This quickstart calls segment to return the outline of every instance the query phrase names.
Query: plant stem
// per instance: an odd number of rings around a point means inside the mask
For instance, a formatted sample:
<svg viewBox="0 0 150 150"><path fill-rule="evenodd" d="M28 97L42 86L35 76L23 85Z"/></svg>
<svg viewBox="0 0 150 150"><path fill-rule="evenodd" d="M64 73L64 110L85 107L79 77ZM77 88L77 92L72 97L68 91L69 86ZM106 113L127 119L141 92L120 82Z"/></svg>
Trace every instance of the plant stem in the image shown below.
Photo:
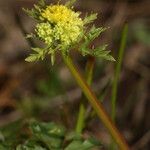
<svg viewBox="0 0 150 150"><path fill-rule="evenodd" d="M82 90L86 97L89 101L96 112L98 116L101 120L105 126L109 131L112 136L120 148L122 150L129 150L129 148L126 142L118 130L115 126L113 122L112 122L110 118L107 114L105 110L100 102L96 97L94 93L93 93L88 85L81 75L77 69L74 65L70 57L68 56L64 56L63 54L63 59L65 63L69 69L75 79Z"/></svg>
<svg viewBox="0 0 150 150"><path fill-rule="evenodd" d="M76 132L78 133L82 133L83 128L84 130L85 122L85 116L86 110L85 106L86 107L84 103L85 100L85 96L82 94L81 100L79 108L79 112L76 126ZM89 85L90 85L92 81L93 73L94 64L95 60L94 57L89 57L86 64L85 73L86 80L88 84Z"/></svg>
<svg viewBox="0 0 150 150"><path fill-rule="evenodd" d="M116 103L117 99L118 87L119 76L121 71L121 67L123 59L124 52L126 44L127 38L128 27L127 24L126 24L123 29L121 37L121 41L119 51L117 62L117 64L115 70L114 78L113 82L112 91L111 108L111 117L113 121L114 122L115 122L116 116ZM113 150L114 150L116 146L113 139L112 138L112 143L110 145L110 149Z"/></svg>
<svg viewBox="0 0 150 150"><path fill-rule="evenodd" d="M124 50L126 45L127 37L128 27L129 26L125 25L122 32L121 42L120 46L119 51L117 62L116 68L115 71L114 79L113 83L112 92L111 107L112 107L111 110L112 110L111 115L113 121L115 121L116 113L116 102L117 98L118 86L119 77L121 69L122 62L123 58Z"/></svg>
<svg viewBox="0 0 150 150"><path fill-rule="evenodd" d="M81 102L79 108L79 112L76 126L76 132L78 133L82 133L82 131L85 125L85 115L86 109L84 104L82 103L84 102Z"/></svg>

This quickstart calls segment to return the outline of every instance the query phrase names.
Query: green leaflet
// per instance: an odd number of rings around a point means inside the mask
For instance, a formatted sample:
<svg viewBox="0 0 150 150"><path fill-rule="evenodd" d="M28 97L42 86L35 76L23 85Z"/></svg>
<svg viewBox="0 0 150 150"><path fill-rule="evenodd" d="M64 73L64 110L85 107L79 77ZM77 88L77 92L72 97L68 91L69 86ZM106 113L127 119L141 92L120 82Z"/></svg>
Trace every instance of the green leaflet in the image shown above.
<svg viewBox="0 0 150 150"><path fill-rule="evenodd" d="M77 0L69 0L65 5L68 7L72 7L76 1Z"/></svg>
<svg viewBox="0 0 150 150"><path fill-rule="evenodd" d="M94 48L90 49L89 47L92 41L94 40L102 33L107 29L102 27L98 28L97 28L93 25L89 31L84 37L84 40L83 44L81 44L80 50L83 56L90 55L96 57L100 57L106 60L112 61L116 61L115 60L110 54L110 53L111 52L106 50L107 46L106 44L98 47L96 48Z"/></svg>
<svg viewBox="0 0 150 150"><path fill-rule="evenodd" d="M46 49L38 48L30 48L35 52L37 53L31 54L25 59L25 61L30 62L36 61L40 59L42 59L43 60L45 56L46 52Z"/></svg>
<svg viewBox="0 0 150 150"><path fill-rule="evenodd" d="M92 13L94 14L90 14L90 15L85 17L83 21L85 23L83 24L88 24L93 22L93 21L97 19L97 13Z"/></svg>

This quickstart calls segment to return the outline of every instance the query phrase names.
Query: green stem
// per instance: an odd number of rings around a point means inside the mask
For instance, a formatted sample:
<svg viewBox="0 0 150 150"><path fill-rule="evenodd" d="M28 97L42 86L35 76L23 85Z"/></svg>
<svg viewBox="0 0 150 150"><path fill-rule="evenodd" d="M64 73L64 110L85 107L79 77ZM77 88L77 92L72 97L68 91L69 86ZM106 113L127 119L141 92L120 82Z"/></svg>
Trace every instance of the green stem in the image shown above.
<svg viewBox="0 0 150 150"><path fill-rule="evenodd" d="M129 26L125 25L122 33L121 42L120 46L119 51L117 62L118 62L116 66L114 79L113 83L112 92L111 107L112 107L111 110L112 108L111 116L113 121L115 121L116 113L116 102L117 98L118 86L118 82L121 69L121 66L123 58L124 50L126 45L127 35L128 27Z"/></svg>
<svg viewBox="0 0 150 150"><path fill-rule="evenodd" d="M82 96L80 104L78 117L76 127L76 132L78 133L82 133L83 128L84 130L85 122L85 116L86 110L85 106L86 107L84 103L85 99L84 95L82 93ZM89 86L91 84L93 75L94 61L95 61L94 57L89 57L86 64L85 72L86 80Z"/></svg>
<svg viewBox="0 0 150 150"><path fill-rule="evenodd" d="M114 122L115 122L116 114L116 103L117 99L118 87L119 76L121 71L121 67L123 59L124 52L126 44L127 38L128 27L127 24L126 24L123 29L121 38L121 42L120 46L119 51L117 62L117 64L115 70L114 78L113 82L112 91L111 108L111 117L113 121ZM110 149L113 150L117 147L116 146L113 139L112 140L112 141L110 145Z"/></svg>
<svg viewBox="0 0 150 150"><path fill-rule="evenodd" d="M78 117L77 121L76 130L77 133L82 133L82 131L85 125L85 114L86 110L84 105L82 101L80 104Z"/></svg>
<svg viewBox="0 0 150 150"><path fill-rule="evenodd" d="M65 63L69 69L73 76L77 82L78 84L81 88L86 97L89 101L99 117L105 126L107 128L114 139L119 146L121 150L129 150L129 148L126 142L118 130L115 126L113 122L112 122L110 118L107 114L105 110L100 102L96 97L94 93L93 93L88 85L79 72L74 65L70 57L68 56L64 56L63 54L63 59Z"/></svg>

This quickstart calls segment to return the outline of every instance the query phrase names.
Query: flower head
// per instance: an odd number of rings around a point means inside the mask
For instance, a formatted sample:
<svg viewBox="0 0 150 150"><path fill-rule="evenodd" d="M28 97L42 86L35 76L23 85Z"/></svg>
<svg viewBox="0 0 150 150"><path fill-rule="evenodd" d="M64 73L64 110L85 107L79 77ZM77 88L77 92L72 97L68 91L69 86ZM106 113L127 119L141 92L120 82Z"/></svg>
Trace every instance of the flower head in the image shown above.
<svg viewBox="0 0 150 150"><path fill-rule="evenodd" d="M72 47L82 41L82 42L79 47L79 53L80 51L82 55L90 55L94 56L101 57L108 60L114 60L112 56L109 55L109 51L105 51L106 47L106 45L96 48L91 51L89 48L90 43L96 38L106 29L101 27L97 29L94 25L90 28L86 27L87 24L91 23L97 18L97 14L92 14L88 16L87 16L83 19L81 19L80 14L79 12L74 11L72 6L72 2L76 2L74 1L76 0L70 1L64 5L59 4L53 5L46 5L44 0L39 0L39 1L38 5L34 5L34 9L30 10L25 10L29 15L38 21L38 22L35 28L35 34L31 34L27 37L35 37L44 42L46 46L45 48L33 48L31 49L37 53L31 55L25 60L30 61L35 61L40 59L44 59L44 58L46 54L50 54L51 56L51 61L53 65L55 58L55 52L59 50L64 54L66 55Z"/></svg>
<svg viewBox="0 0 150 150"><path fill-rule="evenodd" d="M38 37L42 39L46 44L50 45L57 42L59 46L59 47L64 48L62 47L67 47L77 42L82 32L83 28L83 22L81 18L78 16L81 15L77 12L75 12L71 9L63 5L49 5L51 6L47 6L46 9L43 9L40 17L42 22L47 22L45 23L39 23L37 26L36 32Z"/></svg>

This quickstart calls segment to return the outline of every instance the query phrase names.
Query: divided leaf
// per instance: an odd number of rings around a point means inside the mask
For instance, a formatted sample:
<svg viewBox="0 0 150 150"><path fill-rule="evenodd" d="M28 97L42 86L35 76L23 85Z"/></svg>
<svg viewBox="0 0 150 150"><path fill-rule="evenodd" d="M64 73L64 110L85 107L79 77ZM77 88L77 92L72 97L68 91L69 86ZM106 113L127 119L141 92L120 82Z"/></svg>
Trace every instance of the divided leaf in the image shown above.
<svg viewBox="0 0 150 150"><path fill-rule="evenodd" d="M106 60L112 61L116 61L115 60L110 54L110 53L111 52L106 50L107 45L103 45L99 47L95 48L93 47L91 50L89 47L92 41L96 39L100 34L106 30L106 28L101 28L103 27L97 28L94 26L92 26L88 33L84 36L84 40L82 46L81 44L80 50L83 56L88 55L90 55L96 57L100 57Z"/></svg>
<svg viewBox="0 0 150 150"><path fill-rule="evenodd" d="M83 21L85 25L86 24L89 24L93 22L93 21L97 19L97 13L92 13L94 14L90 14L90 15L85 17Z"/></svg>
<svg viewBox="0 0 150 150"><path fill-rule="evenodd" d="M41 15L42 8L46 7L45 6L45 4L44 0L40 0L38 3L38 5L34 5L34 9L33 7L31 10L23 8L23 10L26 14L34 19L36 19L38 22L41 18L40 19Z"/></svg>

